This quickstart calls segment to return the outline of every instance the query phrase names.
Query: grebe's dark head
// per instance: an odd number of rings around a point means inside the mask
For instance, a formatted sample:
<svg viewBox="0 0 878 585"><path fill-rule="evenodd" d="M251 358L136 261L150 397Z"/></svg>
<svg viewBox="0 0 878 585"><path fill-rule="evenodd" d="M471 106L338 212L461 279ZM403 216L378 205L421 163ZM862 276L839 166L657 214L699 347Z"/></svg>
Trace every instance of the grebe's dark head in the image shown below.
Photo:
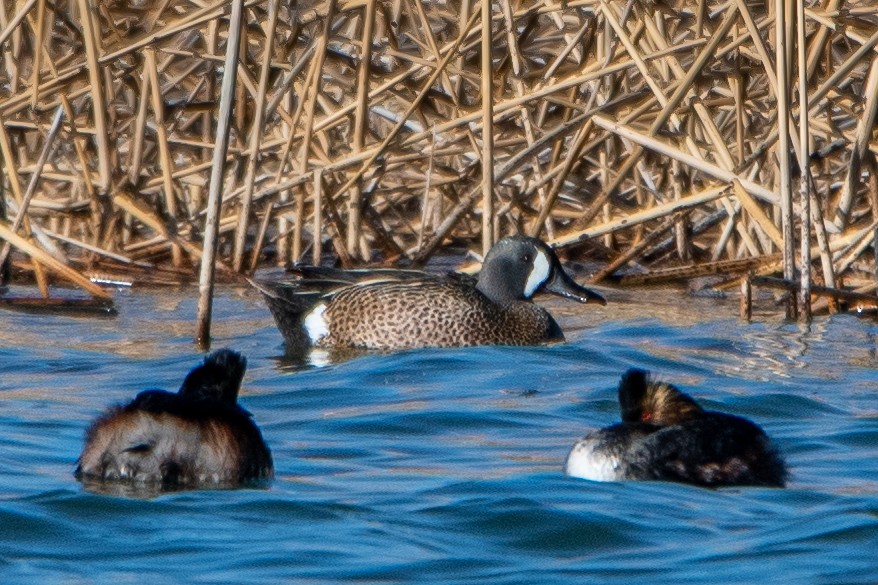
<svg viewBox="0 0 878 585"><path fill-rule="evenodd" d="M182 396L192 399L206 399L235 404L246 369L247 359L240 354L229 349L221 349L207 356L202 364L192 369L186 377L178 393Z"/></svg>
<svg viewBox="0 0 878 585"><path fill-rule="evenodd" d="M630 369L622 376L618 389L622 422L647 422L662 426L672 425L700 416L703 412L700 406L688 395L680 391L672 385L651 380L647 372L639 369Z"/></svg>

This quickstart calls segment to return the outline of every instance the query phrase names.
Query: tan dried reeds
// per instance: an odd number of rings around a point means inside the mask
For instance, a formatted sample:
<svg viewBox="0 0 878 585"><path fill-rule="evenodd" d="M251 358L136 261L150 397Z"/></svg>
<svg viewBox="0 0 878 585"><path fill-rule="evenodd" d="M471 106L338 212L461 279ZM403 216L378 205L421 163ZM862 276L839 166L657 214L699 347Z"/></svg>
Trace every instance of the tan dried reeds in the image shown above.
<svg viewBox="0 0 878 585"><path fill-rule="evenodd" d="M821 261L815 280L831 290L844 271L874 272L872 223L876 220L874 123L878 105L878 11L871 0L806 0L794 4L783 0L522 0L518 2L329 0L282 3L272 0L244 0L241 50L236 52L235 101L223 175L211 177L232 0L146 2L29 0L0 6L0 151L10 209L22 212L22 227L1 224L13 249L58 272L45 256L83 272L104 266L191 266L201 263L210 182L222 182L217 222L218 261L240 272L267 261L324 260L329 252L343 264L423 263L447 242L466 241L483 252L496 238L516 231L539 235L567 248L601 234L610 270L657 270L679 265L760 266L760 273L777 270L777 262L746 263L783 253L787 281L802 273L803 303L809 298L811 253ZM42 166L37 159L50 143L51 116L65 112L54 153ZM28 203L23 184L37 185Z"/></svg>

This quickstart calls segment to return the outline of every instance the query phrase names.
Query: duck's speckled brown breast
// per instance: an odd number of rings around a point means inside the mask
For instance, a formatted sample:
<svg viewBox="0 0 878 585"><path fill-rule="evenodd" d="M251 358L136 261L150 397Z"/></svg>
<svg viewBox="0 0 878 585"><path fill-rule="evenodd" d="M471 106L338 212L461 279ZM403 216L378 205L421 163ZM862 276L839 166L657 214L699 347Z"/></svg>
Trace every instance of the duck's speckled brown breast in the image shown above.
<svg viewBox="0 0 878 585"><path fill-rule="evenodd" d="M331 301L324 314L330 334L321 340L320 346L342 346L375 349L396 349L426 347L447 347L481 345L530 345L564 338L560 329L546 310L528 301L516 301L504 307L497 306L475 289L453 283L421 282L356 286L341 291Z"/></svg>

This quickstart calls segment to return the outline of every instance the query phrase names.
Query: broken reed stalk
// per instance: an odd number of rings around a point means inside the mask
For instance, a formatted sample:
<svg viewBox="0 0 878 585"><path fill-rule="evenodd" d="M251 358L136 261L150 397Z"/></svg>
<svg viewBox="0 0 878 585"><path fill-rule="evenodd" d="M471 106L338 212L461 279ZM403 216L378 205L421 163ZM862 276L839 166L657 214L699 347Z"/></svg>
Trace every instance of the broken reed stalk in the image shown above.
<svg viewBox="0 0 878 585"><path fill-rule="evenodd" d="M617 270L626 264L655 242L657 240L678 222L677 215L686 215L684 213L674 213L656 229L651 232L639 242L621 255L609 263L603 268L591 276L587 281L591 284L596 284L610 276Z"/></svg>
<svg viewBox="0 0 878 585"><path fill-rule="evenodd" d="M8 23L5 29L0 32L0 44L1 46L27 16L35 4L37 0L27 0L15 15Z"/></svg>
<svg viewBox="0 0 878 585"><path fill-rule="evenodd" d="M218 243L217 233L219 228L221 194L224 184L224 175L226 155L229 139L230 125L237 74L237 63L242 25L243 0L232 0L220 100L220 104L209 189L204 234L205 244L201 261L199 284L199 297L197 309L196 344L205 351L210 348L210 333L215 270L215 259Z"/></svg>
<svg viewBox="0 0 878 585"><path fill-rule="evenodd" d="M322 232L323 204L323 181L322 170L318 168L314 171L313 190L313 211L312 215L313 221L312 232L315 236L312 241L312 264L317 265L321 265L322 251L322 240L319 236Z"/></svg>
<svg viewBox="0 0 878 585"><path fill-rule="evenodd" d="M325 19L318 41L309 76L311 81L306 85L306 94L301 98L304 105L302 143L299 153L299 172L307 175L309 168L309 159L311 151L311 145L314 138L313 128L317 101L322 81L322 71L330 36L331 18L335 11L336 4L335 0L329 0L328 7L328 15ZM301 208L297 206L296 225L298 229L294 239L301 243L302 235L305 191L303 186L299 191L299 195L302 199ZM314 204L313 206L314 224L319 225L320 210L317 199L318 195L316 191L312 194ZM312 251L319 248L320 232L313 232ZM317 172L314 172L314 185L318 182ZM300 256L294 253L294 260L298 261ZM293 250L300 250L300 243ZM290 137L291 145L294 136L292 133Z"/></svg>
<svg viewBox="0 0 878 585"><path fill-rule="evenodd" d="M40 79L40 71L42 62L45 19L45 8L46 0L38 0L36 23L34 29L36 45L33 56L34 62L32 73L32 90L31 107L35 108L39 97Z"/></svg>
<svg viewBox="0 0 878 585"><path fill-rule="evenodd" d="M45 164L52 152L55 146L55 139L60 129L64 111L63 107L59 106L45 140L43 148L37 161L36 166L22 201L20 202L19 207L10 229L14 232L18 230L26 216L28 208L34 194ZM5 263L11 248L11 243L7 241L0 251L0 266Z"/></svg>
<svg viewBox="0 0 878 585"><path fill-rule="evenodd" d="M50 270L69 280L96 298L110 300L112 299L112 295L100 287L92 283L78 272L53 257L35 245L13 232L7 225L0 223L0 237L27 254L36 262L40 263Z"/></svg>

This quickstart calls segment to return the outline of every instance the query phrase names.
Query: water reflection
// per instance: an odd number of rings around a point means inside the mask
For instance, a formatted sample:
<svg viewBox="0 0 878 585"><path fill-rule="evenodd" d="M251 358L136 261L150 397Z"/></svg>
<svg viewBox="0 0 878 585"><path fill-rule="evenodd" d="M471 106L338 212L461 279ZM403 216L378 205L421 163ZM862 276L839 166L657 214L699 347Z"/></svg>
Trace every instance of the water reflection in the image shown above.
<svg viewBox="0 0 878 585"><path fill-rule="evenodd" d="M91 477L84 477L80 480L84 490L92 494L146 500L169 494L203 491L207 489L214 491L226 491L246 489L255 490L269 490L274 480L256 480L243 483L214 483L207 488L203 486L199 487L172 486L163 484L159 482L135 482L107 481Z"/></svg>

